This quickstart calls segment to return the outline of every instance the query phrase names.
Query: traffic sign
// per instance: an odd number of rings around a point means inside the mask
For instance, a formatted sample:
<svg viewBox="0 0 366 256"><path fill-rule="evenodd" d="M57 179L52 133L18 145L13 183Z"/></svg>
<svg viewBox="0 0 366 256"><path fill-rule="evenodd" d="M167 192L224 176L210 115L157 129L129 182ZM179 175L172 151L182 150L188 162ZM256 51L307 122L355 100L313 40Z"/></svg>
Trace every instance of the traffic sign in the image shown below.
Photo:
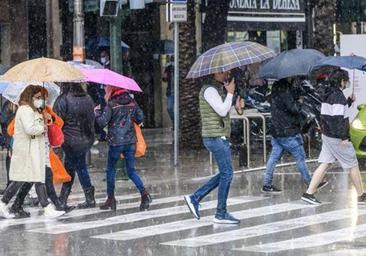
<svg viewBox="0 0 366 256"><path fill-rule="evenodd" d="M167 13L167 22L186 22L187 20L187 0L171 0L167 3L166 7Z"/></svg>

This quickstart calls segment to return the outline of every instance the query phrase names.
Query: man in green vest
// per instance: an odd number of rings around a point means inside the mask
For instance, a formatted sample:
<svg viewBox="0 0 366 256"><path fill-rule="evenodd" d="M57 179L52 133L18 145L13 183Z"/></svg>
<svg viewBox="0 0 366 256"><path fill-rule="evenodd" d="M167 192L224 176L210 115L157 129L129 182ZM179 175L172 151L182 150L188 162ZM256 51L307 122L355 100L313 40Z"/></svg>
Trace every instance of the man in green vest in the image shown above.
<svg viewBox="0 0 366 256"><path fill-rule="evenodd" d="M214 223L225 224L238 224L241 222L226 211L227 199L233 174L233 170L230 145L229 141L230 133L230 120L229 113L232 106L235 84L234 78L227 84L229 72L214 73L211 78L205 83L201 89L199 96L200 112L201 116L203 144L213 155L219 168L219 173L213 177L205 184L192 194L184 197L188 207L196 219L200 219L199 210L199 202L209 193L218 186L218 202L215 216ZM238 97L235 104L238 114L243 114L244 100ZM227 93L223 89L225 88Z"/></svg>

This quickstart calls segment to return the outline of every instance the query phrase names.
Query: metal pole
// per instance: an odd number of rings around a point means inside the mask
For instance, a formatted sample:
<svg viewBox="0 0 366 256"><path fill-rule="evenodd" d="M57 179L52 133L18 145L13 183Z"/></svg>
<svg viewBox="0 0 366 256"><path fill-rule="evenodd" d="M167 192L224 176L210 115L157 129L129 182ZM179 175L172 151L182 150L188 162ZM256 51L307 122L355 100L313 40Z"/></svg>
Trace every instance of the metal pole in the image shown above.
<svg viewBox="0 0 366 256"><path fill-rule="evenodd" d="M73 21L74 25L73 40L73 60L76 61L83 62L85 59L85 52L84 31L84 20L83 5L83 1L81 0L74 0L74 17Z"/></svg>
<svg viewBox="0 0 366 256"><path fill-rule="evenodd" d="M174 24L174 165L176 166L178 165L179 143L179 25L176 21Z"/></svg>
<svg viewBox="0 0 366 256"><path fill-rule="evenodd" d="M111 19L110 24L110 43L111 65L111 69L116 72L122 74L122 53L121 40L122 18L121 14L122 10L119 10L119 11L116 17Z"/></svg>

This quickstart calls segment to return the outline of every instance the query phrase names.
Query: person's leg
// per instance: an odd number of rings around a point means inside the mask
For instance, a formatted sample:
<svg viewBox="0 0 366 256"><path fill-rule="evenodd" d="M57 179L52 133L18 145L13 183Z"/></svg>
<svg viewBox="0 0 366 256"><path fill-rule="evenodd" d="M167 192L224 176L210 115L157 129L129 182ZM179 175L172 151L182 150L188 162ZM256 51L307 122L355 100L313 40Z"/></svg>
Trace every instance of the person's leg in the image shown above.
<svg viewBox="0 0 366 256"><path fill-rule="evenodd" d="M151 197L149 193L147 192L141 179L136 172L135 165L135 153L136 149L134 144L130 144L132 145L125 146L123 151L124 157L125 155L125 160L128 178L131 179L141 194L141 200L140 209L141 211L146 210L148 209L151 201Z"/></svg>
<svg viewBox="0 0 366 256"><path fill-rule="evenodd" d="M264 186L270 187L271 186L272 186L273 177L273 173L276 167L276 165L278 161L281 157L283 153L283 149L281 145L278 142L276 138L272 138L272 150L266 166L266 171L264 179Z"/></svg>
<svg viewBox="0 0 366 256"><path fill-rule="evenodd" d="M9 202L14 196L18 191L23 184L25 182L11 181L9 185L4 192L4 193L1 200L3 203L8 204Z"/></svg>
<svg viewBox="0 0 366 256"><path fill-rule="evenodd" d="M10 149L8 149L6 157L6 169L7 179L7 183L6 187L8 187L10 183L9 176L10 164L11 160L10 153Z"/></svg>
<svg viewBox="0 0 366 256"><path fill-rule="evenodd" d="M289 140L285 148L295 159L298 171L299 171L303 178L305 183L308 185L311 181L311 177L305 161L306 157L305 152L303 145L303 140L301 136L302 135L297 135L297 136L289 138Z"/></svg>
<svg viewBox="0 0 366 256"><path fill-rule="evenodd" d="M75 154L75 159L74 165L79 178L79 180L84 192L86 200L85 202L78 205L78 208L82 209L85 208L90 208L95 207L94 188L91 183L86 161L86 153L81 153L76 155Z"/></svg>
<svg viewBox="0 0 366 256"><path fill-rule="evenodd" d="M46 181L45 183L46 187L46 191L48 196L52 202L56 207L60 207L60 202L55 190L53 182L53 174L51 168L47 167L46 168Z"/></svg>
<svg viewBox="0 0 366 256"><path fill-rule="evenodd" d="M38 198L40 203L43 209L49 205L47 192L46 187L46 185L42 183L35 183L35 187Z"/></svg>
<svg viewBox="0 0 366 256"><path fill-rule="evenodd" d="M353 167L350 169L350 173L351 180L354 185L357 192L358 196L361 196L364 192L362 183L362 179L360 173L359 167L358 165Z"/></svg>
<svg viewBox="0 0 366 256"><path fill-rule="evenodd" d="M122 146L109 146L108 156L107 169L107 193L108 197L106 201L103 205L102 204L99 209L106 210L110 208L113 210L116 210L116 200L114 196L115 183L115 179L116 171L115 166L119 158L123 148Z"/></svg>
<svg viewBox="0 0 366 256"><path fill-rule="evenodd" d="M319 184L323 179L329 166L329 164L327 163L321 163L318 168L317 168L313 174L311 181L308 188L306 192L308 194L314 194L317 190L317 188Z"/></svg>
<svg viewBox="0 0 366 256"><path fill-rule="evenodd" d="M75 177L75 167L74 169L72 158L73 160L73 153L68 151L64 149L65 156L64 165L65 163L65 168L68 174L70 175L71 179L69 182L66 182L62 184L62 186L59 198L63 207L67 207L67 202Z"/></svg>
<svg viewBox="0 0 366 256"><path fill-rule="evenodd" d="M31 189L33 185L33 183L28 182L24 182L22 186L20 188L18 192L15 200L13 204L10 209L10 212L15 214L15 217L21 218L30 217L30 213L25 211L24 211L23 207L24 201L27 195Z"/></svg>
<svg viewBox="0 0 366 256"><path fill-rule="evenodd" d="M167 109L168 113L174 127L174 95L172 95L167 97Z"/></svg>

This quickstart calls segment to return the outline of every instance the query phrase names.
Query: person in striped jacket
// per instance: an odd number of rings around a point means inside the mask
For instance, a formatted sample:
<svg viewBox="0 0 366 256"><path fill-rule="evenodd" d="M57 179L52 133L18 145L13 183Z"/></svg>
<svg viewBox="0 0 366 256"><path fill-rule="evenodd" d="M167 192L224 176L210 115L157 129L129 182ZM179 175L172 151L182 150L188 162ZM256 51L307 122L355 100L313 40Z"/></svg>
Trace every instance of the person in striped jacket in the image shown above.
<svg viewBox="0 0 366 256"><path fill-rule="evenodd" d="M353 95L347 99L344 95L342 91L349 86L349 79L348 72L340 69L339 69L332 72L329 77L329 87L326 91L321 106L322 147L318 162L319 161L320 165L314 173L310 184L307 190L303 195L301 199L312 204L322 204L314 195L317 189L318 184L322 181L330 164L337 160L339 162L343 169L349 171L352 183L355 187L358 194L358 203L362 204L366 203L366 193L364 193L358 162L355 151L352 144L349 139L349 120L346 114L347 109L351 106L355 99L355 96Z"/></svg>

